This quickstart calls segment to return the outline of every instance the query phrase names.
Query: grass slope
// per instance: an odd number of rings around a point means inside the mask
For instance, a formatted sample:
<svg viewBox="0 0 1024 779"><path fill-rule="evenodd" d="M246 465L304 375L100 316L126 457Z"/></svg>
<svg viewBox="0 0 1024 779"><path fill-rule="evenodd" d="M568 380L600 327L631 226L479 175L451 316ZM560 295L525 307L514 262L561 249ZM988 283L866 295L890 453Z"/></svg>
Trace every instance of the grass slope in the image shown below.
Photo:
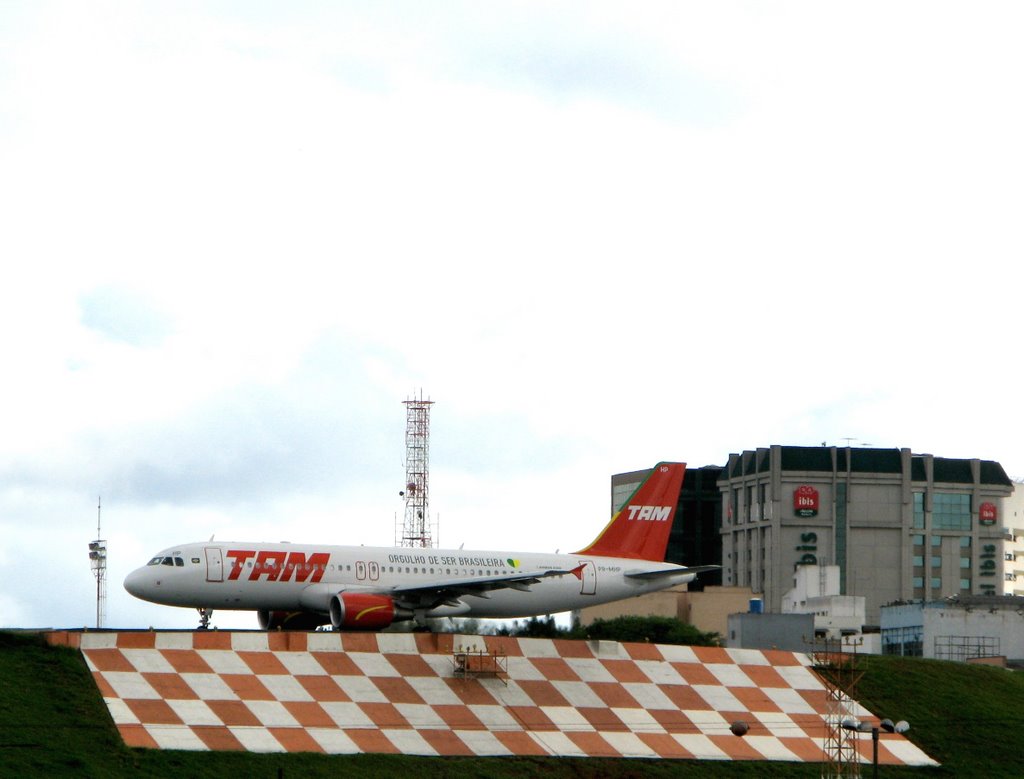
<svg viewBox="0 0 1024 779"><path fill-rule="evenodd" d="M0 776L162 777L167 776L210 777L391 777L401 772L422 779L434 777L610 777L614 779L668 777L819 777L819 764L545 758L422 758L376 755L332 756L305 754L200 753L129 749L123 745L78 650L47 646L38 635L0 632ZM902 658L871 657L860 685L860 700L880 715L912 722L911 738L944 765L939 769L880 768L881 777L945 777L954 776L1019 777L1024 775L1024 737L1015 725L1024 706L1024 675L991 668Z"/></svg>

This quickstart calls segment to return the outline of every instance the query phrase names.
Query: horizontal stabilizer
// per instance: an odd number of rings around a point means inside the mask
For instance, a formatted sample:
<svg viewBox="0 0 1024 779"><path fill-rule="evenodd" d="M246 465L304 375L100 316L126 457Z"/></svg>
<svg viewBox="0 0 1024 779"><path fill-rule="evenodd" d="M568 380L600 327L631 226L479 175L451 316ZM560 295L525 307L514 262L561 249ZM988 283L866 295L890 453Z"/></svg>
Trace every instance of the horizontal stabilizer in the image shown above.
<svg viewBox="0 0 1024 779"><path fill-rule="evenodd" d="M692 566L674 566L655 569L631 570L624 573L625 577L648 579L678 575L697 574L715 570L719 570L722 566L714 565Z"/></svg>

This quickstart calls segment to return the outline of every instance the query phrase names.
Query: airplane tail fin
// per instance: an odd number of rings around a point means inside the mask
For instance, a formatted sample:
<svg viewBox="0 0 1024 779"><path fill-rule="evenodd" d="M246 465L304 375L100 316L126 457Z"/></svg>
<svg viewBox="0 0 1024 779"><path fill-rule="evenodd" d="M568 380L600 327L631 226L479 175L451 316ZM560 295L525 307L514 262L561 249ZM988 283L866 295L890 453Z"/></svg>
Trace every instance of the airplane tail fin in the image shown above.
<svg viewBox="0 0 1024 779"><path fill-rule="evenodd" d="M685 472L685 463L674 463L662 462L655 466L646 479L614 515L611 520L594 541L575 554L661 561L665 560L665 554Z"/></svg>

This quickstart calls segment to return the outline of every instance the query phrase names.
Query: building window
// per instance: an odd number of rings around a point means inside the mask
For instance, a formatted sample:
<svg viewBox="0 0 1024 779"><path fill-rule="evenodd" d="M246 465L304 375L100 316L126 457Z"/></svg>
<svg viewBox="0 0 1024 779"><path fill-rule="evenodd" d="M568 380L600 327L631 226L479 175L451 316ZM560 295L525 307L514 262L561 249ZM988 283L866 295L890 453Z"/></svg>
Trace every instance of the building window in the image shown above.
<svg viewBox="0 0 1024 779"><path fill-rule="evenodd" d="M923 588L923 577L919 576L915 576L912 580L912 586L915 588Z"/></svg>
<svg viewBox="0 0 1024 779"><path fill-rule="evenodd" d="M933 568L941 568L941 557L933 555L931 559L930 563Z"/></svg>
<svg viewBox="0 0 1024 779"><path fill-rule="evenodd" d="M960 548L971 548L971 536L960 536Z"/></svg>
<svg viewBox="0 0 1024 779"><path fill-rule="evenodd" d="M940 577L931 577L931 587L933 590L937 590L941 588L941 581Z"/></svg>
<svg viewBox="0 0 1024 779"><path fill-rule="evenodd" d="M918 567L923 566L923 556L919 555L915 555L912 562L913 566Z"/></svg>
<svg viewBox="0 0 1024 779"><path fill-rule="evenodd" d="M971 567L971 563L970 558L960 558L960 569L968 569Z"/></svg>
<svg viewBox="0 0 1024 779"><path fill-rule="evenodd" d="M935 493L933 500L933 510L932 514L933 528L940 530L971 530L971 503L969 494L957 493Z"/></svg>
<svg viewBox="0 0 1024 779"><path fill-rule="evenodd" d="M919 656L923 655L923 626L914 626L912 627L888 628L881 631L882 650L883 654L892 655Z"/></svg>
<svg viewBox="0 0 1024 779"><path fill-rule="evenodd" d="M962 591L969 591L971 587L971 582L969 578L960 578L960 587Z"/></svg>
<svg viewBox="0 0 1024 779"><path fill-rule="evenodd" d="M925 536L922 534L914 534L912 537L912 541L915 546L923 546L925 542Z"/></svg>
<svg viewBox="0 0 1024 779"><path fill-rule="evenodd" d="M925 528L924 496L924 492L913 492L913 499L914 504L913 527L915 528Z"/></svg>

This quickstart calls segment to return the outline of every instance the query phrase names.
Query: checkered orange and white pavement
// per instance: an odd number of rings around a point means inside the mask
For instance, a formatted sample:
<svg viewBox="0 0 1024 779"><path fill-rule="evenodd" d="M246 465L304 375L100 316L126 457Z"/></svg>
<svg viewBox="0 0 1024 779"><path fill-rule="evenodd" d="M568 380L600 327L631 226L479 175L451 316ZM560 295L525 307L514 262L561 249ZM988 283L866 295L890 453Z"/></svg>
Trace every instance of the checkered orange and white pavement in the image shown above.
<svg viewBox="0 0 1024 779"><path fill-rule="evenodd" d="M206 632L113 632L52 634L51 641L79 646L123 739L129 746L189 750L247 750L259 752L398 753L421 755L542 755L821 762L825 730L826 690L805 656L789 652L434 634ZM901 734L881 734L878 760L884 764L933 765L937 764ZM507 656L501 674L465 677L455 672L455 650L483 651ZM750 725L747 735L737 738L728 727L739 719ZM861 760L870 760L871 739L860 738Z"/></svg>

